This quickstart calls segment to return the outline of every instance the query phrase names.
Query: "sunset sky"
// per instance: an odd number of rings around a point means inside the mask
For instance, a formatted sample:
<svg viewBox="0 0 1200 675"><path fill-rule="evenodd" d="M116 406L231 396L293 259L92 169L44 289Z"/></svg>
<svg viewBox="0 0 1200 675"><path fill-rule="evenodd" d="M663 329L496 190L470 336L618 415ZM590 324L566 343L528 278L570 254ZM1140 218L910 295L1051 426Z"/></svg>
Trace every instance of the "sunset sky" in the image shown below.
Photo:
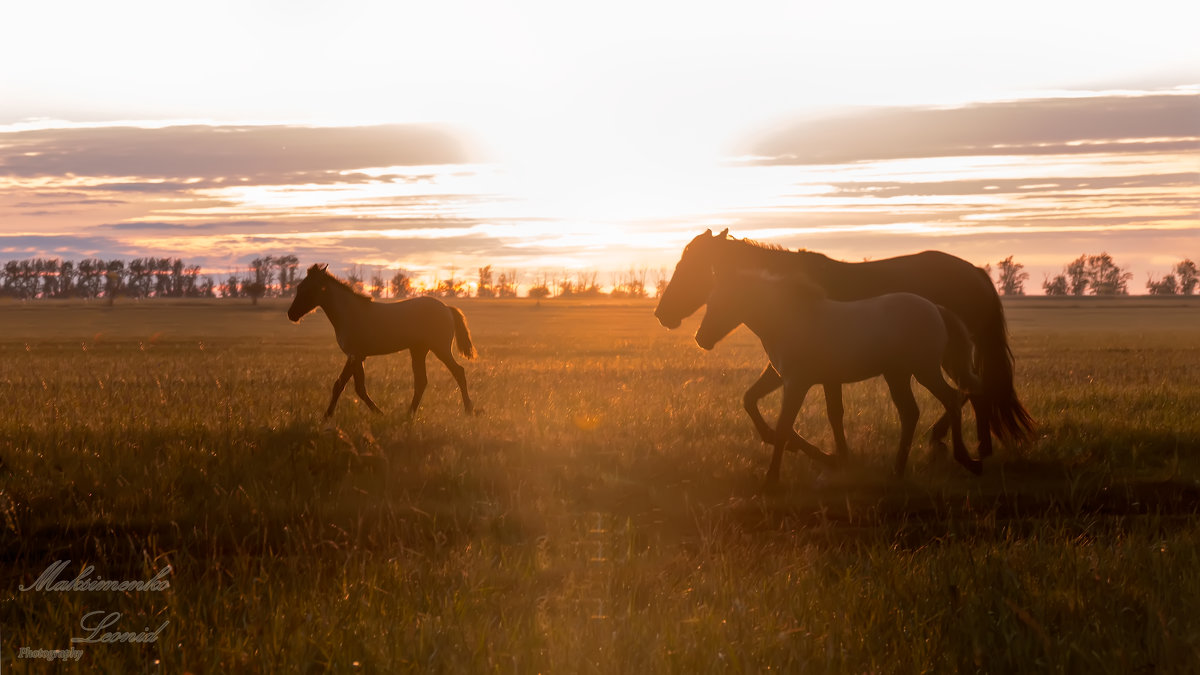
<svg viewBox="0 0 1200 675"><path fill-rule="evenodd" d="M216 275L265 254L296 253L302 262L407 269L423 277L472 276L479 265L519 270L526 285L539 270L596 270L602 280L629 267L671 268L687 240L707 227L853 261L940 248L982 265L1012 255L1030 271L1029 292L1079 254L1107 251L1134 274L1129 290L1142 294L1148 275L1161 276L1183 257L1200 259L1200 2L1143 2L743 2L325 2L239 0L235 2L22 2L6 8L0 64L0 258L179 256Z"/></svg>

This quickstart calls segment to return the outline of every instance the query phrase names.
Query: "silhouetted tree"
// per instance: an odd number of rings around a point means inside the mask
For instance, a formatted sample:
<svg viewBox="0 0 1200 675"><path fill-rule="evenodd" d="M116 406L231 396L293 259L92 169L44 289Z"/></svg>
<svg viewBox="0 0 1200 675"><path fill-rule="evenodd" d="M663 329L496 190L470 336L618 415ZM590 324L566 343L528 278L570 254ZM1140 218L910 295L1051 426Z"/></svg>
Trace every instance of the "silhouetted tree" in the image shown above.
<svg viewBox="0 0 1200 675"><path fill-rule="evenodd" d="M1081 296L1086 293L1089 281L1087 273L1087 255L1082 255L1073 261L1066 267L1064 271L1069 281L1069 290L1071 295Z"/></svg>
<svg viewBox="0 0 1200 675"><path fill-rule="evenodd" d="M998 263L999 271L999 277L997 284L1000 294L1007 296L1025 296L1024 283L1029 277L1028 273L1023 271L1024 265L1013 262L1014 257L1010 256Z"/></svg>
<svg viewBox="0 0 1200 675"><path fill-rule="evenodd" d="M406 298L412 295L413 290L410 276L404 270L397 270L393 275L389 283L392 298Z"/></svg>
<svg viewBox="0 0 1200 675"><path fill-rule="evenodd" d="M345 270L345 279L355 291L363 292L363 275L361 265L352 265Z"/></svg>
<svg viewBox="0 0 1200 675"><path fill-rule="evenodd" d="M103 261L93 258L85 258L79 262L78 267L77 293L82 297L92 299L99 297L102 291L104 278L108 269Z"/></svg>
<svg viewBox="0 0 1200 675"><path fill-rule="evenodd" d="M481 298L493 298L496 294L493 285L493 281L494 277L491 264L478 268L478 279L476 291L476 297Z"/></svg>
<svg viewBox="0 0 1200 675"><path fill-rule="evenodd" d="M1109 254L1105 252L1099 255L1088 256L1087 260L1086 271L1088 282L1093 294L1098 296L1127 295L1127 281L1132 278L1132 273L1127 272L1117 265Z"/></svg>
<svg viewBox="0 0 1200 675"><path fill-rule="evenodd" d="M660 299L669 284L669 278L670 280L668 269L659 267L656 271L654 280L655 290L655 297Z"/></svg>
<svg viewBox="0 0 1200 675"><path fill-rule="evenodd" d="M127 282L127 270L124 262L120 260L110 260L105 267L105 284L104 295L109 306L113 305L117 296L123 292L126 292Z"/></svg>
<svg viewBox="0 0 1200 675"><path fill-rule="evenodd" d="M288 254L286 255L276 256L274 260L278 269L277 273L277 277L279 281L279 295L282 297L289 297L293 291L296 281L299 260L295 255Z"/></svg>
<svg viewBox="0 0 1200 675"><path fill-rule="evenodd" d="M1173 274L1168 274L1160 280L1156 281L1152 278L1147 280L1146 286L1150 295L1175 295L1179 293L1179 285L1176 278Z"/></svg>
<svg viewBox="0 0 1200 675"><path fill-rule="evenodd" d="M511 270L507 272L501 272L498 279L496 290L498 297L505 298L510 298L517 297L517 290L518 276L516 270Z"/></svg>
<svg viewBox="0 0 1200 675"><path fill-rule="evenodd" d="M240 296L240 286L241 282L239 273L236 269L230 273L221 287L221 293L224 298L235 298Z"/></svg>
<svg viewBox="0 0 1200 675"><path fill-rule="evenodd" d="M1181 294L1186 295L1192 295L1196 292L1198 284L1200 284L1200 274L1195 263L1189 259L1184 259L1175 266L1175 273L1179 280L1179 286Z"/></svg>
<svg viewBox="0 0 1200 675"><path fill-rule="evenodd" d="M56 297L64 298L73 297L76 293L77 276L74 262L69 260L62 260L59 270L59 281L56 294Z"/></svg>
<svg viewBox="0 0 1200 675"><path fill-rule="evenodd" d="M551 293L547 272L539 271L535 277L533 286L527 292L527 297L540 299L549 297Z"/></svg>
<svg viewBox="0 0 1200 675"><path fill-rule="evenodd" d="M595 297L601 295L601 289L598 283L598 273L595 271L581 270L576 272L575 291L576 295L587 297Z"/></svg>
<svg viewBox="0 0 1200 675"><path fill-rule="evenodd" d="M383 277L381 268L376 268L375 272L372 276L370 281L371 285L370 295L375 299L379 299L383 294L386 289L386 285Z"/></svg>
<svg viewBox="0 0 1200 675"><path fill-rule="evenodd" d="M1068 293L1068 282L1065 275L1061 274L1050 279L1048 276L1044 281L1043 288L1047 296L1066 296Z"/></svg>

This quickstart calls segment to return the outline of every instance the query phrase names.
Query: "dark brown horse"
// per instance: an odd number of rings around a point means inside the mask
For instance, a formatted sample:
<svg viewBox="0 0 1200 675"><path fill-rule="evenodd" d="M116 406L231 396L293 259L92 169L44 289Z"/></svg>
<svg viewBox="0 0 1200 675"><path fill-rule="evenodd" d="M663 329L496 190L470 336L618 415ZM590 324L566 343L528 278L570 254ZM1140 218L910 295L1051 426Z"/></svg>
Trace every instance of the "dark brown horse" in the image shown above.
<svg viewBox="0 0 1200 675"><path fill-rule="evenodd" d="M466 413L474 413L474 408L468 393L464 369L455 360L451 350L452 342L456 341L460 353L471 360L476 354L463 313L431 297L420 297L398 302L376 303L371 297L355 291L350 285L330 274L324 266L313 265L297 287L296 296L288 311L288 318L295 323L319 305L333 325L338 345L348 357L345 366L333 386L331 399L325 414L326 418L332 415L339 397L351 377L355 379L355 392L372 411L381 412L366 392L363 362L366 357L391 353L408 349L411 355L414 380L414 394L409 410L410 416L416 412L427 384L426 357L430 351L444 363L458 384Z"/></svg>
<svg viewBox="0 0 1200 675"><path fill-rule="evenodd" d="M1023 441L1032 435L1034 422L1018 399L1013 383L1013 360L1008 344L1006 323L999 297L987 273L966 261L946 253L930 251L876 261L850 263L833 260L816 252L790 250L727 237L728 229L716 236L709 230L694 238L686 247L654 314L666 328L674 328L705 304L713 286L714 269L759 269L783 275L800 273L825 290L830 299L845 301L862 299L895 292L912 292L952 311L965 323L975 344L976 368L984 385L981 393L970 396L975 410L979 440L978 453L981 458L992 455L992 434L1005 441ZM744 404L764 442L774 442L774 434L759 412L757 401L782 385L778 374L769 363L758 380L745 392ZM828 414L839 453L846 452L841 387L837 384L824 386ZM946 426L940 423L933 429L933 439L944 437Z"/></svg>
<svg viewBox="0 0 1200 675"><path fill-rule="evenodd" d="M841 302L828 299L822 289L798 276L780 277L759 269L752 271L719 269L695 342L708 350L742 323L758 336L775 370L782 377L783 399L775 435L774 454L766 480L768 488L778 482L782 455L790 442L815 459L827 461L831 458L794 431L793 425L808 390L815 385L839 385L883 375L901 418L901 435L895 466L896 474L903 474L920 412L910 385L914 377L941 402L945 410L943 418L951 430L955 459L973 473L981 473L980 461L970 458L961 438L961 394L942 377L943 365L966 390L976 390L980 385L971 365L972 352L966 328L953 313L913 293L892 293L855 301Z"/></svg>

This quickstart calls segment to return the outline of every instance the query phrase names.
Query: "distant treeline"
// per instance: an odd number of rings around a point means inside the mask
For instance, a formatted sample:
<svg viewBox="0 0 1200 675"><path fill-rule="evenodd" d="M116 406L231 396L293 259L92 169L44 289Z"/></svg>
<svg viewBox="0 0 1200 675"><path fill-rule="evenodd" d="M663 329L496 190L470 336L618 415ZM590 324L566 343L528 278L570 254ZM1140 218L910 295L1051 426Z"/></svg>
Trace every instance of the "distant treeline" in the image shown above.
<svg viewBox="0 0 1200 675"><path fill-rule="evenodd" d="M1046 296L1111 296L1128 295L1128 284L1133 275L1117 264L1108 252L1097 255L1082 255L1064 267L1062 273L1052 276L1046 275L1042 286ZM1194 295L1200 282L1196 264L1189 259L1184 259L1174 266L1171 273L1157 279L1150 277L1145 286L1151 295ZM1024 284L1030 275L1023 271L1024 265L1013 261L1013 256L998 263L999 278L995 282L1001 295L1012 296L1025 296ZM984 268L991 274L990 265Z"/></svg>
<svg viewBox="0 0 1200 675"><path fill-rule="evenodd" d="M117 298L248 298L255 302L262 297L290 297L300 280L299 259L293 254L256 257L244 272L239 269L216 277L200 274L200 266L189 264L179 258L143 257L130 260L89 258L77 261L54 258L32 258L6 261L0 271L0 295L21 299L107 299L110 303ZM383 268L376 268L368 278L360 264L345 269L342 276L358 290L377 298L404 298L422 294L440 297L518 298L520 272L513 270L495 272L491 265L478 268L475 280L458 276L453 268L445 278L438 277L428 284L417 281L408 271L398 270L385 277ZM538 272L526 292L528 298L571 297L649 297L646 280L650 270L643 268L613 275L610 290L602 291L596 272ZM666 287L666 270L658 270L655 286L657 293Z"/></svg>
<svg viewBox="0 0 1200 675"><path fill-rule="evenodd" d="M200 265L189 265L179 258L142 257L129 260L88 258L76 262L57 258L33 258L6 261L0 271L0 295L22 299L54 298L115 299L119 297L140 298L247 298L256 303L261 297L290 297L299 281L299 258L291 254L262 256L253 260L245 271L235 270L217 277L200 274ZM518 298L521 274L516 270L495 271L491 265L477 268L474 280L458 276L455 268L426 285L404 270L386 272L381 267L366 275L361 264L348 267L341 275L358 290L377 298L404 298L417 295L444 297ZM653 270L653 283L647 283L652 270L643 267L612 274L606 291L600 284L598 271L536 272L524 293L527 298L587 298L591 297L642 298L661 295L669 280L668 269ZM1061 274L1045 277L1042 287L1047 296L1106 296L1127 295L1132 274L1119 266L1107 252L1096 255L1082 255L1065 266ZM1167 275L1146 281L1150 295L1194 295L1200 285L1197 267L1189 258L1177 263ZM997 264L995 284L1001 296L1024 296L1029 275L1011 255ZM984 268L992 276L990 264Z"/></svg>

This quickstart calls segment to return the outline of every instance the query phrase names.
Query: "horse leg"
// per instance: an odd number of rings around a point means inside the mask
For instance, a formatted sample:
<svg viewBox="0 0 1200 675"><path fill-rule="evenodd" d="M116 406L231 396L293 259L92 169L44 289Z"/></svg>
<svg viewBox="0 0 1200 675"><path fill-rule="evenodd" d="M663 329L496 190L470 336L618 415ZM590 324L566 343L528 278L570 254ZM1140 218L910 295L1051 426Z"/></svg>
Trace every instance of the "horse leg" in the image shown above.
<svg viewBox="0 0 1200 675"><path fill-rule="evenodd" d="M895 464L895 472L897 476L903 476L914 433L920 412L911 388L911 374L908 372L884 374L893 401L899 413L901 424L901 436Z"/></svg>
<svg viewBox="0 0 1200 675"><path fill-rule="evenodd" d="M768 489L778 485L782 457L788 442L792 440L793 436L800 438L794 431L793 426L809 387L799 387L793 384L784 383L783 398L779 417L777 421L773 456L766 478L764 488Z"/></svg>
<svg viewBox="0 0 1200 675"><path fill-rule="evenodd" d="M433 350L436 357L443 362L454 378L460 391L465 411L469 414L474 414L474 407L468 393L467 385L464 368L455 361L448 344L444 348Z"/></svg>
<svg viewBox="0 0 1200 675"><path fill-rule="evenodd" d="M341 373L335 381L332 390L332 396L325 414L325 418L331 417L334 411L337 402L349 379L353 376L355 369L355 359L352 355L348 359Z"/></svg>
<svg viewBox="0 0 1200 675"><path fill-rule="evenodd" d="M840 458L846 459L850 456L844 430L844 409L842 395L842 388L840 384L827 384L823 386L826 405L827 415L834 436L836 453Z"/></svg>
<svg viewBox="0 0 1200 675"><path fill-rule="evenodd" d="M945 438L950 429L951 421L951 416L949 412L944 412L935 423L931 429L929 435L929 442L931 449L931 461L940 461L947 457L948 449L944 441Z"/></svg>
<svg viewBox="0 0 1200 675"><path fill-rule="evenodd" d="M414 416L419 405L428 382L426 364L427 349L418 347L415 347L410 350L414 382L414 392L411 404L409 410L410 417Z"/></svg>
<svg viewBox="0 0 1200 675"><path fill-rule="evenodd" d="M828 466L837 466L838 457L824 453L821 449L804 438L795 431L793 426L810 386L793 387L794 391L790 397L785 383L783 403L776 429L775 451L766 481L766 487L770 487L778 483L782 453L786 450L791 450L790 445L795 445L810 458Z"/></svg>
<svg viewBox="0 0 1200 675"><path fill-rule="evenodd" d="M916 373L917 380L941 402L945 409L945 415L949 418L954 458L968 470L977 475L982 474L982 463L978 460L971 458L968 453L962 438L961 417L962 395L942 377L940 369L936 369L926 373Z"/></svg>
<svg viewBox="0 0 1200 675"><path fill-rule="evenodd" d="M974 409L976 419L978 440L977 453L980 459L987 458L993 454L992 439L990 429L990 408L989 403L981 394L968 397Z"/></svg>
<svg viewBox="0 0 1200 675"><path fill-rule="evenodd" d="M775 443L775 434L761 414L758 405L758 401L777 389L782 385L782 379L772 365L768 364L760 376L745 393L743 399L744 407L759 435L761 440L765 443Z"/></svg>
<svg viewBox="0 0 1200 675"><path fill-rule="evenodd" d="M363 366L364 358L357 360L353 374L355 385L355 390L359 398L373 411L377 413L382 412L369 396L365 386L365 374Z"/></svg>

